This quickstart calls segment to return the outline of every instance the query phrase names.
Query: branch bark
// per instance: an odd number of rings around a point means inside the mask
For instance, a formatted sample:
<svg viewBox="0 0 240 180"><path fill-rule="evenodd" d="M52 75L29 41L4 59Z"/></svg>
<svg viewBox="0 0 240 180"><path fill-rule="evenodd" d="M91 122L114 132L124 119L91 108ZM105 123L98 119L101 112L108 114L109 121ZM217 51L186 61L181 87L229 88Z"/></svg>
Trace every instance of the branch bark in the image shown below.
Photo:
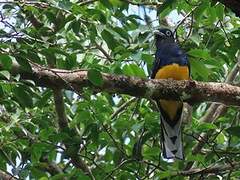
<svg viewBox="0 0 240 180"><path fill-rule="evenodd" d="M178 172L175 176L179 175L186 176L201 174L205 174L214 173L218 174L228 170L238 169L240 167L240 163L238 162L232 162L231 164L221 165L223 164L219 165L216 165L210 166L206 168L200 169L202 168L197 168L191 169L187 171L182 171Z"/></svg>
<svg viewBox="0 0 240 180"><path fill-rule="evenodd" d="M8 173L1 170L0 171L0 179L3 180L11 180L9 179L13 180L17 180L18 178L15 177L10 174L8 174Z"/></svg>
<svg viewBox="0 0 240 180"><path fill-rule="evenodd" d="M134 77L112 75L110 74L102 73L103 82L102 86L94 86L88 79L87 74L87 70L79 70L71 71L56 69L51 69L42 67L38 65L32 65L32 72L23 71L19 65L15 65L13 72L16 73L20 73L23 79L29 79L34 81L37 85L45 87L54 88L66 89L73 90L77 92L82 92L83 87L89 87L93 88L96 93L98 92L105 91L110 93L114 93L125 94L137 97L142 97L150 99L164 99L179 100L179 98L183 101L191 104L206 101L216 102L223 103L227 105L233 105L240 106L240 87L231 85L226 83L203 82L199 82L191 80L187 81L163 80L158 80L142 79Z"/></svg>

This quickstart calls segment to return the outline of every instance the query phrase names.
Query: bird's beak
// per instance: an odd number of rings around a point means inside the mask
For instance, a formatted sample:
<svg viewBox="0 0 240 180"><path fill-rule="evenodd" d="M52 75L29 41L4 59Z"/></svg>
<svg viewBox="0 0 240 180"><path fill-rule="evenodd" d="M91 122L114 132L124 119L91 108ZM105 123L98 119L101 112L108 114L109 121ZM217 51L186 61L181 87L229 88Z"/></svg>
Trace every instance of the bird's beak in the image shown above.
<svg viewBox="0 0 240 180"><path fill-rule="evenodd" d="M166 35L164 33L157 31L155 31L154 34L156 36L165 37Z"/></svg>

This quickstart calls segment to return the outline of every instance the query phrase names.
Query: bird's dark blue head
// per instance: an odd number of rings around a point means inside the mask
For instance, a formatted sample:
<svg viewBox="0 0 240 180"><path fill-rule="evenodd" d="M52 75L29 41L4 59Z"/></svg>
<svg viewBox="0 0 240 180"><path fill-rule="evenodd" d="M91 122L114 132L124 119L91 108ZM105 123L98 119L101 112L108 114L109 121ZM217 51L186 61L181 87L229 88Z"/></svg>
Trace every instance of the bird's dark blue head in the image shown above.
<svg viewBox="0 0 240 180"><path fill-rule="evenodd" d="M166 28L162 28L153 33L155 34L156 46L157 47L162 44L165 43L170 43L174 42L174 37L172 31Z"/></svg>
<svg viewBox="0 0 240 180"><path fill-rule="evenodd" d="M188 63L187 57L185 53L183 52L179 46L175 41L172 31L164 28L165 29L159 29L159 30L155 32L156 44L156 50L155 57L159 62L160 67L174 63L182 65L187 65Z"/></svg>

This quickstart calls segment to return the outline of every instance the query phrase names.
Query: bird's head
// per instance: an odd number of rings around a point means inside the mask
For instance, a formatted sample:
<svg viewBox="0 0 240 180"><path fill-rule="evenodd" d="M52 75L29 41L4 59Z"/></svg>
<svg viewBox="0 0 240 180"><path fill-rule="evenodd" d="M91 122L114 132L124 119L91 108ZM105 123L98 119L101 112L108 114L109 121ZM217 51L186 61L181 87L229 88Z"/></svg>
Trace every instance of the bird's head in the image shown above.
<svg viewBox="0 0 240 180"><path fill-rule="evenodd" d="M174 42L174 38L173 34L171 30L164 28L162 28L154 32L155 36L156 44L157 47L158 45L163 43Z"/></svg>

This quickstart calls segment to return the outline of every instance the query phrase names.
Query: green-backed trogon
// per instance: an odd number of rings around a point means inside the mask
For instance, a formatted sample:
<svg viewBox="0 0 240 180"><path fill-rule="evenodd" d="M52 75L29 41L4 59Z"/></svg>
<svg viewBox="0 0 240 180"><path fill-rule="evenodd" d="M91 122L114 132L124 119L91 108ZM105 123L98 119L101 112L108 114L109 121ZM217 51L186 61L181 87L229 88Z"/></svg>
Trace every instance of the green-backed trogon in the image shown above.
<svg viewBox="0 0 240 180"><path fill-rule="evenodd" d="M190 79L190 68L187 56L175 41L172 31L166 28L157 30L155 33L156 48L155 59L152 70L151 79L167 79L182 80L186 80ZM182 142L181 127L182 121L181 119L183 106L183 102L174 100L167 100L161 99L157 101L161 115L162 144L163 157L167 159L173 159L177 158L180 159L184 159L183 147Z"/></svg>

